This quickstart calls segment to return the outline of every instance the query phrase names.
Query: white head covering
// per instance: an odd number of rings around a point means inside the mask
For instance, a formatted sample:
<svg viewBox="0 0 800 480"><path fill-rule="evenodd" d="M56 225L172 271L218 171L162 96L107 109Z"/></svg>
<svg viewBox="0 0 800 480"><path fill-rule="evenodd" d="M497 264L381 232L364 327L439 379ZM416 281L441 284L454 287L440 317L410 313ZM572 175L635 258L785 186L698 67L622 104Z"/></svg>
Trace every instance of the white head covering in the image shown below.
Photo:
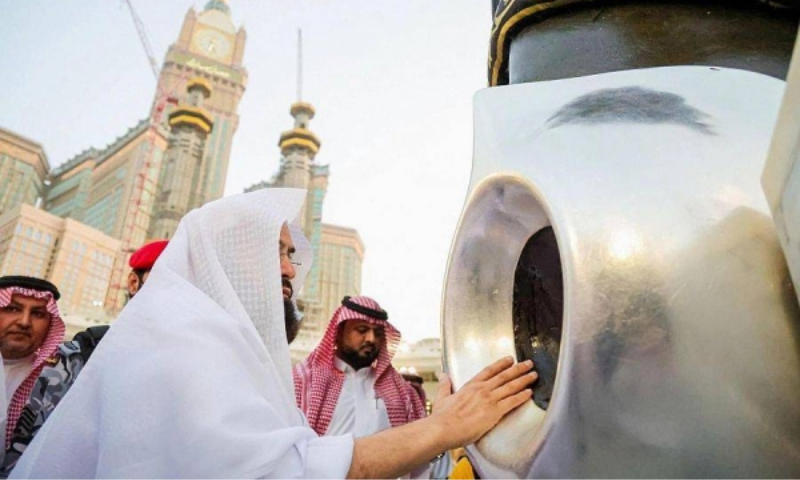
<svg viewBox="0 0 800 480"><path fill-rule="evenodd" d="M296 216L306 195L302 190L268 189L215 201L185 216L175 235L153 269L143 289L131 301L102 342L72 388L22 457L12 477L133 478L294 476L305 452L296 445L316 436L295 406L284 320L278 244L282 224ZM297 291L310 267L311 253L308 244L294 227L295 259L301 263L294 281Z"/></svg>

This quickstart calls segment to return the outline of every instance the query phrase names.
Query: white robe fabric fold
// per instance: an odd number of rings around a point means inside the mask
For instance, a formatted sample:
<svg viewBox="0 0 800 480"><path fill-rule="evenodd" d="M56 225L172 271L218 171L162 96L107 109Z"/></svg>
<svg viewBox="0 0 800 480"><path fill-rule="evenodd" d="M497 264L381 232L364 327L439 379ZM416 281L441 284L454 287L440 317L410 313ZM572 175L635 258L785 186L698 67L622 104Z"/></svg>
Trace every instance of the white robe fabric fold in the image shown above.
<svg viewBox="0 0 800 480"><path fill-rule="evenodd" d="M31 444L12 473L12 478L304 478L344 477L349 469L353 446L353 436L318 438L295 405L283 316L278 243L281 224L295 217L306 195L302 190L268 189L215 201L187 215L142 289L119 316L70 391ZM297 293L310 266L311 254L306 241L294 228L295 258L303 264L295 279Z"/></svg>
<svg viewBox="0 0 800 480"><path fill-rule="evenodd" d="M0 432L5 432L7 424L7 411L9 403L9 398L7 394L6 378L5 369L0 370L0 385L5 386L0 389ZM0 450L0 466L4 459L5 451L5 447ZM0 361L4 362L0 354Z"/></svg>

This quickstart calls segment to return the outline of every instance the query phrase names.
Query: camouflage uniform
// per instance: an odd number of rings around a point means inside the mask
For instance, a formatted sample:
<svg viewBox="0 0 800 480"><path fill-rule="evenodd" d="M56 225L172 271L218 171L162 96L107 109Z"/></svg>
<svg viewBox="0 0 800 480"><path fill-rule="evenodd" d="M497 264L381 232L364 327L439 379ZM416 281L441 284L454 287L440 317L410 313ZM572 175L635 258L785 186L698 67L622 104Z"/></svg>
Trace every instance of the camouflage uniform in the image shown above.
<svg viewBox="0 0 800 480"><path fill-rule="evenodd" d="M70 388L85 364L86 360L81 350L81 345L77 340L61 343L56 354L48 360L37 380L12 436L11 443L5 454L0 474L0 478L7 478L26 448L31 442L38 431Z"/></svg>

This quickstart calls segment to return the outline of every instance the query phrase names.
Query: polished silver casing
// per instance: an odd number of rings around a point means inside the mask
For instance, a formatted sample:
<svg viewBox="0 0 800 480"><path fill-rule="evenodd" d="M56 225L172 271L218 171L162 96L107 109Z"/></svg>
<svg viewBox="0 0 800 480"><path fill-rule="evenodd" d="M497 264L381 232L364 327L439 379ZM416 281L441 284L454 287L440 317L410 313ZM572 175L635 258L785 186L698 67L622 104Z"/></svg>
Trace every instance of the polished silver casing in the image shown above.
<svg viewBox="0 0 800 480"><path fill-rule="evenodd" d="M770 207L778 234L794 283L800 282L800 42L796 42L789 71L787 77L787 82L775 130L773 134L768 157L761 180L767 201Z"/></svg>
<svg viewBox="0 0 800 480"><path fill-rule="evenodd" d="M515 269L527 239L548 225L554 229L564 278L563 334L552 402L546 412L530 402L508 415L499 425L468 450L479 472L485 477L800 477L800 310L759 182L783 89L782 81L750 72L702 67L669 67L487 89L476 94L473 169L465 205L454 237L445 282L442 324L445 369L458 389L485 365L504 355L515 355L512 309ZM569 109L583 96L641 89L672 99L677 113L672 119L646 113Z"/></svg>

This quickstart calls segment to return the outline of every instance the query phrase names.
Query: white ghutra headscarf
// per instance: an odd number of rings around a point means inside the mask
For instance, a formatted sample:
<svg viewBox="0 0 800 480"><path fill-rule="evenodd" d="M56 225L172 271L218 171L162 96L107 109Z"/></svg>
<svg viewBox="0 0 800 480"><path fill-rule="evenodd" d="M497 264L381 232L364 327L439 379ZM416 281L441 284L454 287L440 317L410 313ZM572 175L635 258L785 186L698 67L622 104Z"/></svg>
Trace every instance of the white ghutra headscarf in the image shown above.
<svg viewBox="0 0 800 480"><path fill-rule="evenodd" d="M282 224L295 218L306 195L304 190L268 189L218 200L187 214L141 290L131 301L102 342L72 388L23 455L11 477L127 478L236 477L345 477L352 457L352 437L317 437L295 405L284 319L278 242ZM298 228L291 229L298 263L294 292L298 292L312 260L310 248Z"/></svg>

